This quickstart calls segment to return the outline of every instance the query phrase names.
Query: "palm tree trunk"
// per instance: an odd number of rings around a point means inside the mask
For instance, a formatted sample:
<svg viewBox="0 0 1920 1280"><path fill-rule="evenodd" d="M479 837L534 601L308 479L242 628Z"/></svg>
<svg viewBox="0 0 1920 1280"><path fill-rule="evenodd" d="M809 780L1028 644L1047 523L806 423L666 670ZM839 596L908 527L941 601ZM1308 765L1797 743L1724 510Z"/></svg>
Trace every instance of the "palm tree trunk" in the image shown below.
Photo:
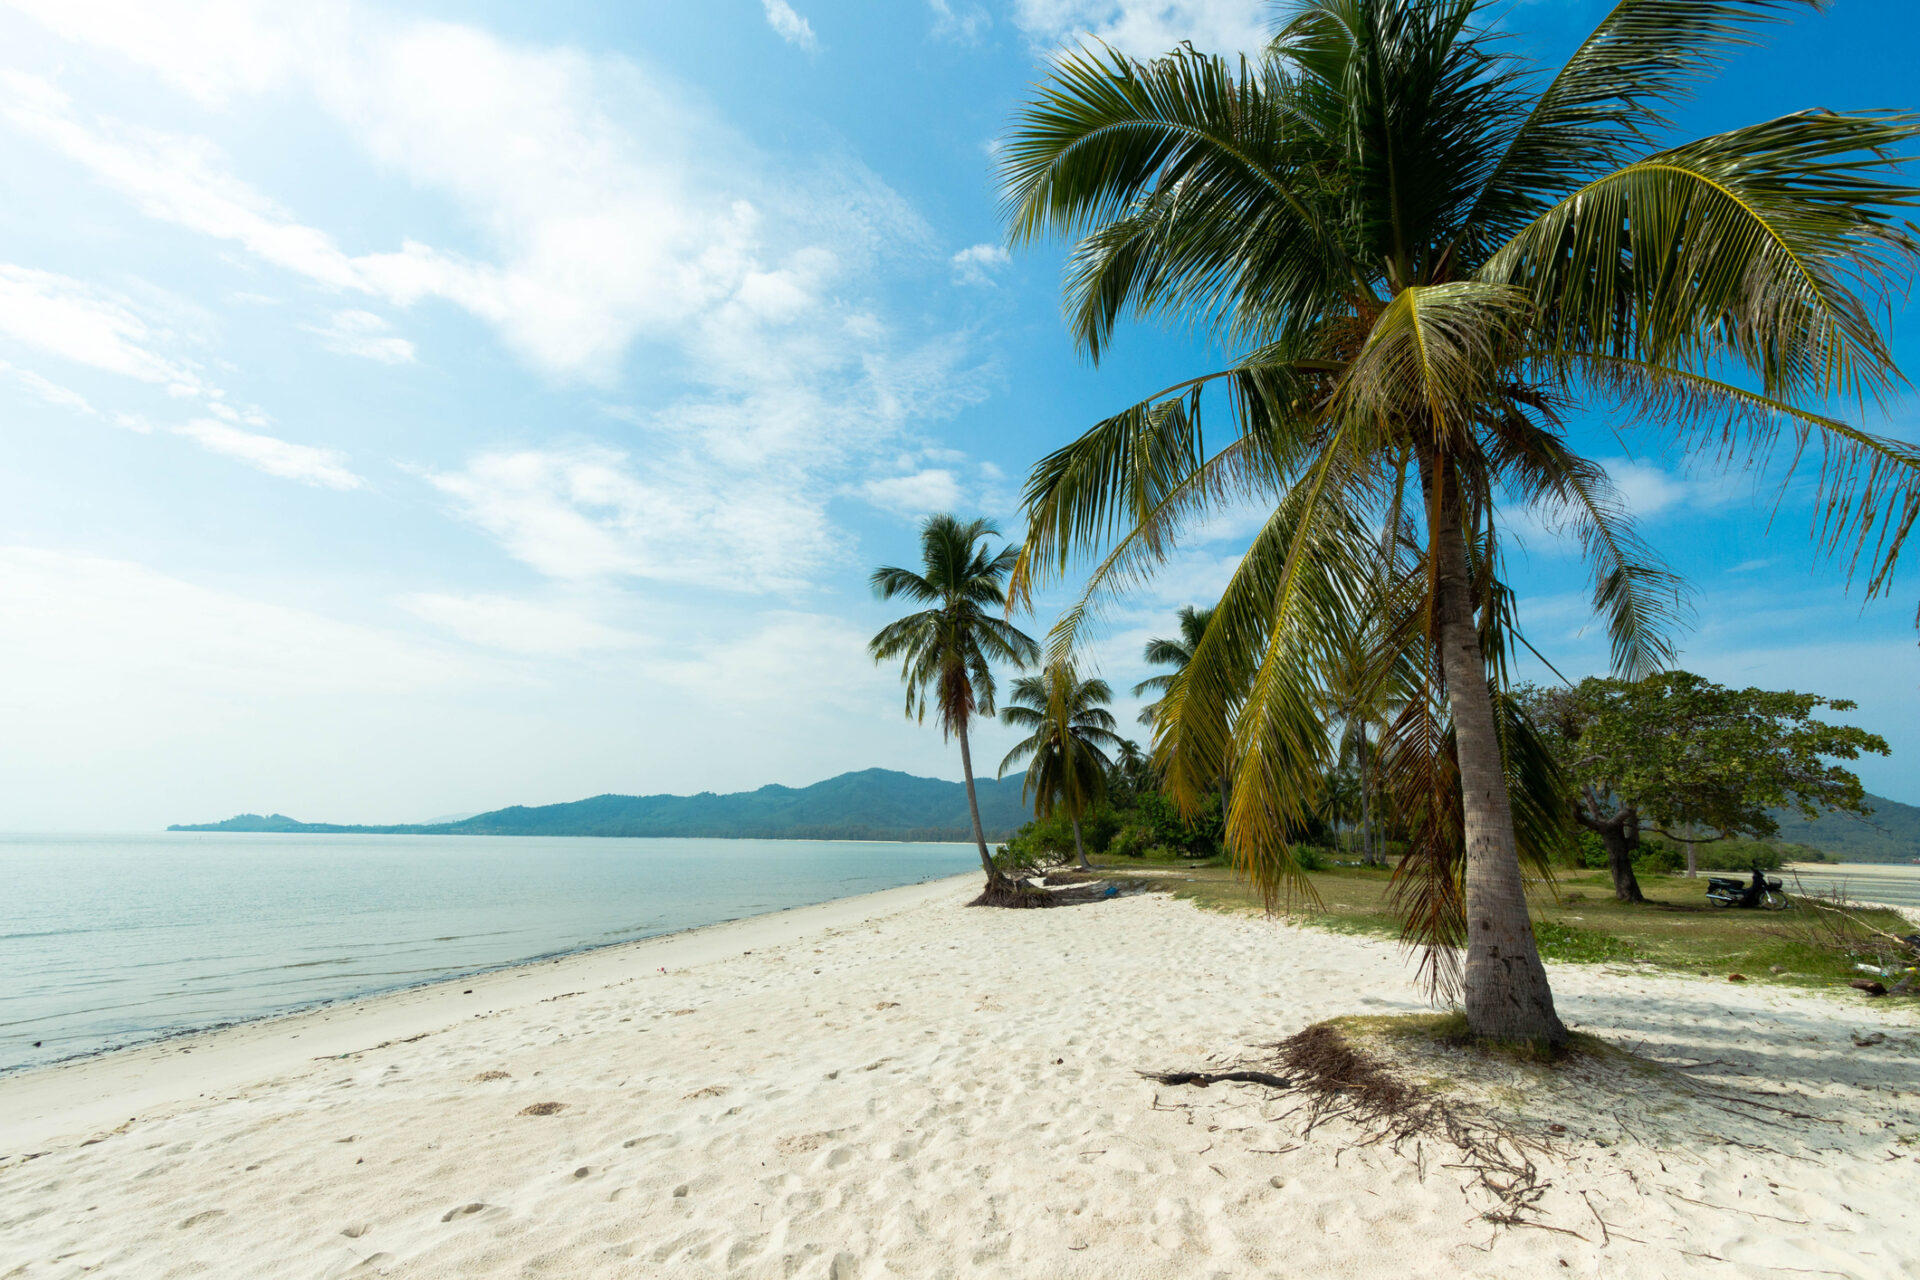
<svg viewBox="0 0 1920 1280"><path fill-rule="evenodd" d="M1079 867L1084 870L1092 870L1084 849L1079 815L1070 811L1069 815L1074 838L1075 848Z"/></svg>
<svg viewBox="0 0 1920 1280"><path fill-rule="evenodd" d="M1435 512L1430 549L1436 559L1435 612L1442 671L1448 687L1460 774L1465 840L1465 903L1468 933L1463 996L1469 1029L1474 1035L1502 1041L1532 1041L1563 1045L1569 1034L1555 1012L1551 990L1538 951L1525 898L1500 742L1470 591L1466 542L1457 493L1444 470L1438 474L1422 459L1423 480L1444 485Z"/></svg>
<svg viewBox="0 0 1920 1280"><path fill-rule="evenodd" d="M1385 861L1376 855L1374 845L1370 801L1371 776L1366 727L1364 720L1359 727L1359 745L1361 826L1364 865L1373 866Z"/></svg>
<svg viewBox="0 0 1920 1280"><path fill-rule="evenodd" d="M963 767L963 772L973 831L979 854L990 888L1002 878L992 859L987 847L981 822L973 772L971 764L969 741L965 721L961 720L956 727Z"/></svg>

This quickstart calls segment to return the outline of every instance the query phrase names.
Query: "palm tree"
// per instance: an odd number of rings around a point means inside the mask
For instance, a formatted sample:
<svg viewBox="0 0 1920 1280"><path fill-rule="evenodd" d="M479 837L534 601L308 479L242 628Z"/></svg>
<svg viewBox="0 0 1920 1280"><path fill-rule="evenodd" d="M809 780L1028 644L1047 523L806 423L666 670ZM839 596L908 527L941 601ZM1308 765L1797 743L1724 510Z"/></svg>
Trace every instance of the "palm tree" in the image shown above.
<svg viewBox="0 0 1920 1280"><path fill-rule="evenodd" d="M1106 708L1112 697L1109 685L1099 678L1079 679L1071 663L1054 662L1039 675L1021 677L1014 682L1008 705L999 715L1003 721L1029 731L1029 736L1014 746L1000 764L1000 776L1021 759L1029 760L1022 798L1032 797L1036 815L1045 818L1064 805L1071 823L1078 866L1090 870L1082 839L1081 818L1107 794L1110 763L1105 750L1121 753L1127 745L1116 733L1117 722Z"/></svg>
<svg viewBox="0 0 1920 1280"><path fill-rule="evenodd" d="M1228 827L1236 860L1266 891L1310 894L1284 837L1328 752L1320 704L1328 637L1380 610L1378 663L1407 662L1416 679L1380 747L1384 785L1411 838L1394 886L1433 982L1458 990L1472 1031L1497 1040L1565 1041L1531 931L1521 865L1563 831L1539 742L1507 696L1506 659L1523 641L1501 573L1500 501L1514 500L1578 535L1620 673L1659 667L1684 608L1679 584L1639 541L1603 469L1569 449L1561 423L1577 405L1603 404L1617 426L1746 464L1786 434L1794 461L1817 439L1820 543L1864 563L1879 593L1920 510L1920 449L1847 425L1828 406L1886 396L1901 380L1875 317L1902 285L1920 245L1891 214L1920 195L1897 179L1898 151L1919 133L1912 115L1805 111L1706 138L1655 144L1671 128L1663 114L1784 11L1816 0L1619 0L1558 71L1542 72L1484 21L1495 0L1294 0L1264 59L1232 63L1186 48L1145 63L1096 49L1062 55L1000 152L1013 242L1055 234L1075 240L1065 287L1068 319L1083 352L1098 361L1124 314L1196 323L1240 358L1116 414L1038 464L1026 490L1030 532L1011 587L1016 598L1084 553L1103 557L1049 642L1061 655L1111 591L1152 571L1193 517L1247 499L1269 507L1185 673L1163 701L1160 748L1176 798L1189 805L1223 767L1235 777ZM1223 391L1233 430L1201 440L1209 387Z"/></svg>
<svg viewBox="0 0 1920 1280"><path fill-rule="evenodd" d="M991 555L984 544L999 531L990 520L962 522L948 513L927 517L921 529L922 570L883 566L872 573L871 586L882 601L900 597L929 607L888 624L870 641L869 652L876 662L901 659L908 717L923 721L930 705L945 736L958 739L974 837L988 884L983 900L997 900L1012 891L989 854L980 817L967 729L974 716L993 717L995 690L991 661L1027 666L1038 657L1038 644L1000 615L1007 605L1005 583L1019 551L1010 545Z"/></svg>
<svg viewBox="0 0 1920 1280"><path fill-rule="evenodd" d="M1143 697L1150 693L1164 697L1179 673L1187 667L1214 612L1212 607L1183 606L1176 615L1180 634L1178 638L1150 637L1143 647L1143 660L1152 665L1170 667L1172 671L1150 677L1136 684L1132 691L1134 696ZM1156 701L1143 707L1137 721L1144 726L1153 726L1160 703Z"/></svg>
<svg viewBox="0 0 1920 1280"><path fill-rule="evenodd" d="M1182 606L1176 615L1180 632L1179 638L1152 637L1143 648L1143 660L1154 665L1173 667L1172 671L1151 677L1136 684L1132 692L1137 698L1152 693L1159 695L1158 700L1143 707L1138 718L1141 725L1156 726L1161 708L1191 661L1215 612L1213 607ZM1216 778L1223 824L1228 810L1230 780L1228 772L1224 767Z"/></svg>

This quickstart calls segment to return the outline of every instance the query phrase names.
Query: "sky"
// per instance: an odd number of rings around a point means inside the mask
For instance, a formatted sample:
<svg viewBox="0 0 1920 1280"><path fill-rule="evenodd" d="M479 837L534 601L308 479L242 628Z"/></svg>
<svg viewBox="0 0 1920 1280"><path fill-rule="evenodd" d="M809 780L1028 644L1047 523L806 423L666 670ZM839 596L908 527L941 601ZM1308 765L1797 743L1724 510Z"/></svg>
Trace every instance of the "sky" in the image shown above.
<svg viewBox="0 0 1920 1280"><path fill-rule="evenodd" d="M599 794L741 790L879 766L953 779L958 755L934 728L906 721L896 672L868 660L864 641L893 614L865 586L874 565L914 563L916 522L934 509L988 515L1017 537L1020 484L1033 462L1101 417L1223 358L1191 333L1132 325L1097 369L1078 357L1059 316L1061 246L1007 248L992 164L997 141L1054 50L1092 36L1144 57L1185 41L1222 53L1258 47L1272 11L1248 0L717 0L701 3L402 4L0 0L0 412L0 830L143 830L252 810L326 821L400 822ZM1887 598L1869 602L1811 543L1808 480L1708 469L1593 417L1575 423L1575 444L1607 460L1651 540L1696 588L1680 662L1717 680L1849 697L1894 753L1859 765L1869 790L1920 803L1920 569L1912 551ZM1906 61L1920 22L1905 0L1840 0L1739 59L1680 116L1678 135L1702 135L1803 108L1916 106ZM1114 607L1092 653L1131 724L1141 643L1225 584L1247 527L1229 518L1188 540L1153 582ZM1606 646L1586 613L1584 573L1561 539L1538 529L1510 565L1531 639L1568 676L1603 672ZM1601 12L1594 0L1517 0L1499 15L1520 48L1549 59L1571 47ZM1920 400L1855 411L1872 430L1920 439ZM1920 314L1902 307L1888 319L1903 367L1920 368ZM973 755L989 772L1013 738L988 724ZM1054 591L1027 623L1039 635L1065 598Z"/></svg>

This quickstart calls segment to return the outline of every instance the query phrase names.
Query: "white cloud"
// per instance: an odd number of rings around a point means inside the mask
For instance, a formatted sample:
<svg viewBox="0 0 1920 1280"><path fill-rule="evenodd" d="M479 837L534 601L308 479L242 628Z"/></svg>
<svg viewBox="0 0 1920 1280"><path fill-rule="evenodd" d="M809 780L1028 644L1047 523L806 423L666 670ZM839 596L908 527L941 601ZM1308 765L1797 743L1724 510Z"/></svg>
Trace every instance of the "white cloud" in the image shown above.
<svg viewBox="0 0 1920 1280"><path fill-rule="evenodd" d="M1271 36L1272 8L1262 0L1016 0L1013 19L1032 38L1041 44L1077 44L1089 35L1133 56L1145 58L1167 53L1184 41L1191 41L1200 52L1227 55L1260 50Z"/></svg>
<svg viewBox="0 0 1920 1280"><path fill-rule="evenodd" d="M817 51L819 47L818 41L807 19L798 13L787 0L763 0L764 11L769 26L785 41L809 52Z"/></svg>
<svg viewBox="0 0 1920 1280"><path fill-rule="evenodd" d="M692 649L698 656L660 662L659 676L714 714L732 714L760 723L773 707L793 706L797 691L803 691L812 715L820 708L857 711L863 724L875 724L881 714L898 715L899 684L895 670L879 668L865 653L870 635L842 619L802 612L780 612L764 615L751 630L709 638Z"/></svg>
<svg viewBox="0 0 1920 1280"><path fill-rule="evenodd" d="M0 334L43 352L83 365L162 386L178 394L195 395L204 387L193 369L151 349L158 336L125 298L55 273L0 263Z"/></svg>
<svg viewBox="0 0 1920 1280"><path fill-rule="evenodd" d="M585 652L629 648L641 642L639 636L604 623L563 603L536 601L498 595L460 596L419 592L399 598L399 604L410 613L454 633L472 643L513 653L540 656L575 656Z"/></svg>
<svg viewBox="0 0 1920 1280"><path fill-rule="evenodd" d="M876 505L904 515L920 516L942 511L955 511L962 505L963 495L961 486L953 471L945 469L926 469L910 474L868 481L862 488L863 494Z"/></svg>
<svg viewBox="0 0 1920 1280"><path fill-rule="evenodd" d="M0 360L0 372L33 393L44 402L56 407L68 409L86 416L99 417L99 413L84 396L31 370L17 367Z"/></svg>
<svg viewBox="0 0 1920 1280"><path fill-rule="evenodd" d="M266 473L321 487L343 490L364 487L365 481L346 466L346 456L334 450L297 444L266 435L247 431L211 418L200 418L174 429L176 433L191 439L213 452L233 458Z"/></svg>
<svg viewBox="0 0 1920 1280"><path fill-rule="evenodd" d="M1627 510L1636 518L1647 519L1698 496L1699 487L1654 465L1634 460L1612 459L1604 463Z"/></svg>
<svg viewBox="0 0 1920 1280"><path fill-rule="evenodd" d="M321 338L327 349L392 365L411 363L416 359L415 347L411 341L393 334L389 322L377 315L363 310L347 309L333 312L326 326L303 326Z"/></svg>
<svg viewBox="0 0 1920 1280"><path fill-rule="evenodd" d="M8 626L0 630L0 653L11 670L32 670L64 691L62 698L87 707L128 696L177 695L205 711L212 708L194 699L216 689L229 698L258 694L319 694L352 690L394 694L469 681L482 670L474 664L451 661L445 651L316 614L205 587L130 562L35 548L0 547L0 596L9 602Z"/></svg>
<svg viewBox="0 0 1920 1280"><path fill-rule="evenodd" d="M211 48L167 40L151 46L124 38L123 7L105 0L78 0L39 15L63 35L116 49L190 91L225 95L265 87L237 70L282 13L290 51L276 56L274 85L304 85L348 127L379 165L456 202L481 231L488 259L405 239L397 248L354 255L228 171L224 157L207 141L101 119L83 120L63 93L46 82L10 72L0 78L0 110L16 127L60 151L157 218L241 245L258 258L330 289L363 292L405 307L431 297L449 301L486 321L534 367L566 376L611 380L621 355L636 338L674 341L731 308L792 324L825 278L867 254L923 244L926 227L899 198L860 166L844 161L799 173L755 150L688 105L684 94L624 61L511 45L475 28L447 23L393 20L325 4L304 25L288 10L260 9L225 58L216 53L230 35L216 23L198 29ZM811 252L806 271L793 273L791 263Z"/></svg>
<svg viewBox="0 0 1920 1280"><path fill-rule="evenodd" d="M955 282L962 285L985 286L994 284L993 274L1011 260L1008 250L999 245L979 243L953 254L950 261Z"/></svg>
<svg viewBox="0 0 1920 1280"><path fill-rule="evenodd" d="M691 463L652 457L644 474L624 452L590 446L571 450L536 450L478 455L459 472L427 474L428 481L457 502L461 514L499 540L508 553L548 576L567 581L628 577L748 590L796 588L830 549L834 536L816 502L746 474L735 481Z"/></svg>
<svg viewBox="0 0 1920 1280"><path fill-rule="evenodd" d="M991 17L983 6L963 0L956 6L948 0L929 0L929 7L934 17L932 32L934 37L969 44L975 43L991 24Z"/></svg>
<svg viewBox="0 0 1920 1280"><path fill-rule="evenodd" d="M644 368L666 386L639 410L614 409L647 433L646 448L498 451L429 477L512 555L559 579L618 575L718 582L750 589L796 587L845 543L825 514L850 464L913 422L946 413L981 394L956 338L903 338L869 302L875 264L902 256L938 265L931 229L900 196L855 160L766 153L735 134L679 85L630 60L508 42L471 26L385 15L322 0L301 8L227 1L246 10L230 22L185 9L177 20L192 36L141 37L153 22L122 0L27 1L46 24L72 39L116 51L211 106L266 92L311 94L383 172L454 206L474 242L431 244L403 235L368 252L346 247L238 177L210 142L118 123L78 108L51 85L17 76L0 86L0 112L157 218L218 239L321 289L406 307L442 299L481 319L530 367L555 377L617 385L635 345L652 344ZM342 304L325 336L357 354L399 359L406 341L351 316L375 314Z"/></svg>

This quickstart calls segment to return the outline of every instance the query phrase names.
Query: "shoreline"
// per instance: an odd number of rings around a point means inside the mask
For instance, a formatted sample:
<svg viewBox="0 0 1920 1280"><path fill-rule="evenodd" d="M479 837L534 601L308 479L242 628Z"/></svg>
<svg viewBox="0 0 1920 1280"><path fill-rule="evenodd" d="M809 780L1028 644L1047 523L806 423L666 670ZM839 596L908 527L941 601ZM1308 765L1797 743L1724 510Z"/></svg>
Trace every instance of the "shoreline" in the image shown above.
<svg viewBox="0 0 1920 1280"><path fill-rule="evenodd" d="M1132 894L1044 911L968 910L973 877L960 875L610 947L35 1072L0 1084L0 1276L237 1274L253 1277L645 1275L671 1280L868 1280L893 1274L1121 1280L1391 1274L1417 1280L1621 1276L1910 1275L1919 1263L1920 1132L1912 1081L1920 1011L1858 999L1602 965L1549 966L1567 1023L1646 1060L1617 1070L1600 1060L1548 1080L1445 1071L1445 1088L1476 1091L1521 1127L1537 1189L1522 1222L1437 1138L1422 1151L1384 1143L1345 1119L1303 1120L1299 1099L1249 1085L1173 1089L1140 1073L1271 1063L1274 1041L1329 1018L1425 1012L1408 960L1392 942L1204 909L1160 894Z"/></svg>
<svg viewBox="0 0 1920 1280"><path fill-rule="evenodd" d="M299 1007L0 1072L0 1166L63 1140L92 1136L186 1099L196 1102L312 1061L341 1056L439 1030L470 1017L483 1017L535 1003L574 981L601 989L654 971L632 963L643 956L665 966L695 964L722 956L745 933L754 945L773 946L836 924L858 923L950 894L977 874L970 872L615 942L593 945Z"/></svg>

